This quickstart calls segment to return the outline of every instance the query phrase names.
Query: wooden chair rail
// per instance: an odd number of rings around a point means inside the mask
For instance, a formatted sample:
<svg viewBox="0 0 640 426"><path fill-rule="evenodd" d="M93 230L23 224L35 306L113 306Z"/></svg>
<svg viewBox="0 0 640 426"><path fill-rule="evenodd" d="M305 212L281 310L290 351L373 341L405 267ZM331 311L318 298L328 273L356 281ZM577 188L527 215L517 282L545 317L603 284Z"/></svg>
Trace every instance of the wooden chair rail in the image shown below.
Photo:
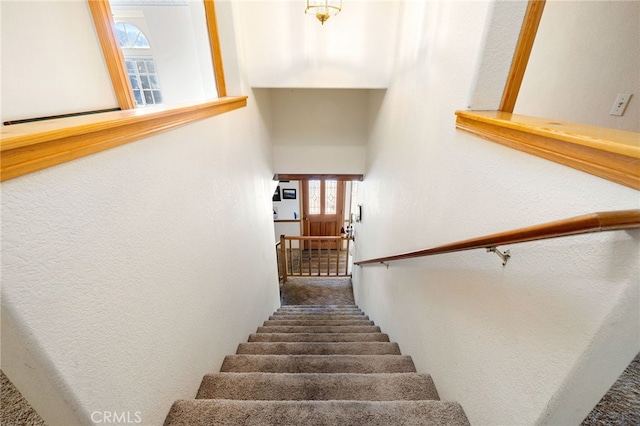
<svg viewBox="0 0 640 426"><path fill-rule="evenodd" d="M517 243L589 233L625 229L640 228L640 210L628 210L624 211L599 212L537 225L452 243L428 249L354 262L355 265L361 265L384 263L392 261L481 248L494 248L501 245Z"/></svg>
<svg viewBox="0 0 640 426"><path fill-rule="evenodd" d="M640 189L640 133L584 125L497 111L457 111L456 128L491 141L495 142L601 177L635 189Z"/></svg>
<svg viewBox="0 0 640 426"><path fill-rule="evenodd" d="M48 121L5 126L0 129L0 150L2 157L0 176L1 181L13 178L140 139L246 106L247 96L239 96L215 99L211 101L152 107L57 119Z"/></svg>

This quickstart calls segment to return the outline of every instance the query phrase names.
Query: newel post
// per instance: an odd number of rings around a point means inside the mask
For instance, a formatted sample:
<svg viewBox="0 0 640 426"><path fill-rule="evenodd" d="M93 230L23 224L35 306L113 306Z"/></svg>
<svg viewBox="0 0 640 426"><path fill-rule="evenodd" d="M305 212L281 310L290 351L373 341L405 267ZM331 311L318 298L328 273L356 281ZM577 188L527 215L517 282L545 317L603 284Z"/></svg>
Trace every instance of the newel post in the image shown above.
<svg viewBox="0 0 640 426"><path fill-rule="evenodd" d="M286 253L285 240L285 235L281 235L280 238L280 245L282 264L282 276L283 284L286 283L287 279L287 272L288 270Z"/></svg>

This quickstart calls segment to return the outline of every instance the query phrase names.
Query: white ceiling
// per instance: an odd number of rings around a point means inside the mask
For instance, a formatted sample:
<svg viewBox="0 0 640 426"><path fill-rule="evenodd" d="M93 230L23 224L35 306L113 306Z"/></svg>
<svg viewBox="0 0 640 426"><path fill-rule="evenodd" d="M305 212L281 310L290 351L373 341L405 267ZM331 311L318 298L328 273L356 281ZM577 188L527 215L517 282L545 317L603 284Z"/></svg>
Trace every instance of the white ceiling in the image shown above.
<svg viewBox="0 0 640 426"><path fill-rule="evenodd" d="M313 15L304 15L305 0L267 0L257 1L247 0L236 2L237 30L251 86L263 88L367 88L376 89L388 87L393 66L398 30L398 19L401 1L355 0L344 0L342 11L322 25Z"/></svg>

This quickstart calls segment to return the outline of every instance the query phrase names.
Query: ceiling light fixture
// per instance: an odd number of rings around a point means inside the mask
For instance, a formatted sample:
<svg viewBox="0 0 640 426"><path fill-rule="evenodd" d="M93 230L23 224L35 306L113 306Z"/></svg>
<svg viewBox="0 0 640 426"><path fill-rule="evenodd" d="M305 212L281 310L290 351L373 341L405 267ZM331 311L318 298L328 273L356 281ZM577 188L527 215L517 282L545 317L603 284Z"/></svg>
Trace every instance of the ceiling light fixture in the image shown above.
<svg viewBox="0 0 640 426"><path fill-rule="evenodd" d="M335 15L341 11L342 7L342 0L306 0L306 5L305 14L314 14L321 23L323 25L331 16Z"/></svg>

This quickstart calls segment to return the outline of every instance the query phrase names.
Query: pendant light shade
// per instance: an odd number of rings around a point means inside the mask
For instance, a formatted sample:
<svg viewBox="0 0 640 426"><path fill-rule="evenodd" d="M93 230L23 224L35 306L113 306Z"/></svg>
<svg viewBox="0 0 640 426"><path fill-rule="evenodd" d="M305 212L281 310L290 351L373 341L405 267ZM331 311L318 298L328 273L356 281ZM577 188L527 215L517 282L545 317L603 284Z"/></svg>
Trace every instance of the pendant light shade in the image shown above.
<svg viewBox="0 0 640 426"><path fill-rule="evenodd" d="M306 0L306 6L305 13L315 15L322 25L332 16L340 12L342 7L342 0Z"/></svg>

